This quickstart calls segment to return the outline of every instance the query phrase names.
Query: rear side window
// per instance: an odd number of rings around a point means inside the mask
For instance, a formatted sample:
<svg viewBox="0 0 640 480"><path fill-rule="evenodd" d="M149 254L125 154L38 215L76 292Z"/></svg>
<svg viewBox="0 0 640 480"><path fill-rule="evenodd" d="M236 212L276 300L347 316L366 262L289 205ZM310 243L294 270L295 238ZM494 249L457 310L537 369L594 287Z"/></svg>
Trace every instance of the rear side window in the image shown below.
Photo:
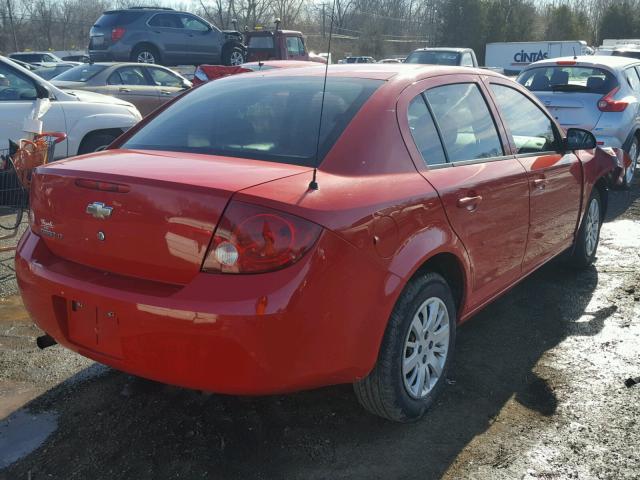
<svg viewBox="0 0 640 480"><path fill-rule="evenodd" d="M142 16L145 12L131 11L121 11L119 12L107 12L102 15L96 22L94 26L108 28L118 26L122 26L127 25L133 22Z"/></svg>
<svg viewBox="0 0 640 480"><path fill-rule="evenodd" d="M324 77L292 77L280 76L257 78L252 75L238 75L211 82L189 93L147 124L124 144L122 148L148 150L161 150L230 156L308 166L316 166L316 151ZM321 161L365 102L383 82L378 80L331 77L327 80L317 158Z"/></svg>
<svg viewBox="0 0 640 480"><path fill-rule="evenodd" d="M408 121L410 130L415 143L422 156L424 162L428 165L436 165L446 163L446 159L442 145L437 131L431 115L421 94L412 100L408 109Z"/></svg>
<svg viewBox="0 0 640 480"><path fill-rule="evenodd" d="M248 48L255 49L274 49L274 41L272 36L253 36L249 38Z"/></svg>
<svg viewBox="0 0 640 480"><path fill-rule="evenodd" d="M545 92L558 91L591 93L601 95L605 95L618 86L618 82L613 74L605 70L599 68L571 66L551 66L534 68L521 73L517 80L521 84L530 90L536 92Z"/></svg>
<svg viewBox="0 0 640 480"><path fill-rule="evenodd" d="M497 157L504 155L498 133L491 113L477 85L470 83L464 84L454 84L436 87L426 91L425 95L437 122L448 157L451 162Z"/></svg>
<svg viewBox="0 0 640 480"><path fill-rule="evenodd" d="M516 154L522 154L558 151L560 146L551 121L533 102L520 92L512 88L496 84L490 84L505 123L512 135L517 149Z"/></svg>
<svg viewBox="0 0 640 480"><path fill-rule="evenodd" d="M77 82L85 82L92 78L107 67L103 65L91 64L86 64L88 65L83 65L72 68L64 72L57 77L56 80L70 81Z"/></svg>

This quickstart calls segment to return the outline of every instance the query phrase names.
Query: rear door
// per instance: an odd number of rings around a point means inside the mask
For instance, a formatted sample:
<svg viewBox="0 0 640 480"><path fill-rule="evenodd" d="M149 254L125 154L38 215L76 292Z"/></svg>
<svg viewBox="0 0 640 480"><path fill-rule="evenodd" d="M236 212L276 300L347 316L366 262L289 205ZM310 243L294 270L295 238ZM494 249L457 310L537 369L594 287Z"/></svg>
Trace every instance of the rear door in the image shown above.
<svg viewBox="0 0 640 480"><path fill-rule="evenodd" d="M108 94L132 103L136 106L143 116L148 114L160 105L158 88L154 85L149 77L145 73L145 67L136 65L129 65L117 69L107 78L108 90Z"/></svg>
<svg viewBox="0 0 640 480"><path fill-rule="evenodd" d="M581 204L583 181L582 163L573 152L562 153L562 139L556 126L549 116L524 93L512 85L498 78L490 77L488 81L490 91L500 112L517 158L527 171L530 193L530 227L525 256L523 262L523 270L527 271L561 252L572 244L577 226Z"/></svg>
<svg viewBox="0 0 640 480"><path fill-rule="evenodd" d="M180 64L191 58L192 53L189 44L191 39L188 35L188 32L183 28L183 24L179 16L175 13L160 13L153 16L148 22L152 35L151 39L158 45L163 45L163 51L160 52L164 64Z"/></svg>
<svg viewBox="0 0 640 480"><path fill-rule="evenodd" d="M525 169L509 152L509 145L503 146L504 132L500 123L495 122L493 108L486 100L486 91L476 75L456 75L427 80L410 87L400 101L398 111L408 112L406 120L399 114L399 121L406 131L403 135L418 169L438 192L451 225L467 250L472 266L472 290L469 294L470 306L476 306L489 299L521 276L521 264L525 249L529 220L529 188Z"/></svg>

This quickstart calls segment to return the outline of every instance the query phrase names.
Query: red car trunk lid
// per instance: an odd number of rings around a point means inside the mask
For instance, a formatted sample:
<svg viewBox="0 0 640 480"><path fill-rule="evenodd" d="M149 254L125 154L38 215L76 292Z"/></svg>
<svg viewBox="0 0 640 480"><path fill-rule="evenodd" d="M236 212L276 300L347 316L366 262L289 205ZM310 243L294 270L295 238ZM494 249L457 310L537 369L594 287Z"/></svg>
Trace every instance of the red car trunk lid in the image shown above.
<svg viewBox="0 0 640 480"><path fill-rule="evenodd" d="M166 152L146 152L114 150L54 163L38 169L32 185L33 230L42 237L53 254L67 260L117 274L177 284L187 283L199 271L214 229L230 197L235 192L251 186L310 170L305 167L233 158Z"/></svg>

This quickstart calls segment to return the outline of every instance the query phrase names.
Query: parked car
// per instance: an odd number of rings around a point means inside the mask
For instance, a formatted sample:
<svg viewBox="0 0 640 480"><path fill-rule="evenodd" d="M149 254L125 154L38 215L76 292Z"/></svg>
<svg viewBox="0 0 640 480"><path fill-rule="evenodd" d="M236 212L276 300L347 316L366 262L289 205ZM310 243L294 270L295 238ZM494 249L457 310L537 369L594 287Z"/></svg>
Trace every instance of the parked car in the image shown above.
<svg viewBox="0 0 640 480"><path fill-rule="evenodd" d="M628 46L626 47L617 48L611 51L610 55L615 56L620 56L624 57L633 58L640 61L640 47L636 46Z"/></svg>
<svg viewBox="0 0 640 480"><path fill-rule="evenodd" d="M8 60L28 70L32 71L38 68L40 67L38 67L29 63L16 59L9 59L7 56L7 60Z"/></svg>
<svg viewBox="0 0 640 480"><path fill-rule="evenodd" d="M8 55L9 58L13 60L17 60L28 63L35 66L40 66L62 62L62 60L54 54L50 52L37 52L30 51L26 52L15 52Z"/></svg>
<svg viewBox="0 0 640 480"><path fill-rule="evenodd" d="M242 73L246 73L256 71L265 71L273 69L288 68L299 68L313 66L318 66L318 62L306 61L282 60L274 60L270 61L248 62L240 66L233 67L229 66L207 65L199 65L194 74L193 84L197 85L221 78Z"/></svg>
<svg viewBox="0 0 640 480"><path fill-rule="evenodd" d="M192 86L191 82L168 68L157 65L134 63L93 63L78 66L56 77L52 82L56 86L62 89L83 90L114 96L131 103L140 111L143 116L147 114Z"/></svg>
<svg viewBox="0 0 640 480"><path fill-rule="evenodd" d="M263 29L248 31L244 31L245 43L247 46L247 51L246 62L252 62L274 60L314 61L321 63L326 63L327 59L319 55L316 55L307 51L303 34L299 31L287 30L283 30L279 28L279 22L277 22L275 30L267 30Z"/></svg>
<svg viewBox="0 0 640 480"><path fill-rule="evenodd" d="M577 127L592 131L596 137L598 145L622 148L629 154L632 163L625 176L625 184L630 184L634 175L640 151L640 60L617 56L582 56L559 58L537 62L524 69L517 81L536 94L564 128Z"/></svg>
<svg viewBox="0 0 640 480"><path fill-rule="evenodd" d="M355 66L330 67L325 88L324 68L281 69L226 78L198 87L150 116L102 152L38 168L33 179L30 227L20 242L16 256L17 277L26 309L46 335L40 341L41 346L57 342L83 355L132 374L187 387L231 394L272 394L353 381L360 403L373 413L399 422L419 418L443 389L455 346L456 326L546 262L565 252L576 266L592 264L607 203L607 176L617 169L614 157L597 148L591 132L570 128L566 134L533 95L515 82L491 72L472 69L388 65L366 71Z"/></svg>
<svg viewBox="0 0 640 480"><path fill-rule="evenodd" d="M354 63L376 63L376 61L373 57L367 56L349 56L339 62L342 63L350 64Z"/></svg>
<svg viewBox="0 0 640 480"><path fill-rule="evenodd" d="M59 62L48 66L40 66L33 70L33 72L42 78L46 80L50 80L59 75L81 64L78 62Z"/></svg>
<svg viewBox="0 0 640 480"><path fill-rule="evenodd" d="M0 56L0 77L5 77L0 86L0 149L8 149L8 139L16 141L24 137L23 126L24 120L30 113L37 98L51 98L51 107L43 118L43 130L67 133L68 139L56 146L56 159L94 151L107 145L141 119L141 115L132 104L109 96L79 91L63 91L24 68L5 58Z"/></svg>
<svg viewBox="0 0 640 480"><path fill-rule="evenodd" d="M234 31L222 31L205 20L193 14L166 8L133 7L126 9L107 11L96 22L90 30L89 55L93 62L107 61L151 63L167 65L197 65L202 63L232 65L238 65L244 62L246 53L241 32Z"/></svg>
<svg viewBox="0 0 640 480"><path fill-rule="evenodd" d="M431 47L418 49L414 51L406 57L404 63L443 65L455 66L478 67L478 63L474 51L469 48L439 48Z"/></svg>
<svg viewBox="0 0 640 480"><path fill-rule="evenodd" d="M391 64L398 63L402 63L404 62L400 59L396 58L388 58L386 59L382 59L377 62L378 63L393 63Z"/></svg>
<svg viewBox="0 0 640 480"><path fill-rule="evenodd" d="M85 54L80 54L82 55L68 55L61 57L63 61L71 61L83 63L88 63L90 62L90 58L89 56Z"/></svg>

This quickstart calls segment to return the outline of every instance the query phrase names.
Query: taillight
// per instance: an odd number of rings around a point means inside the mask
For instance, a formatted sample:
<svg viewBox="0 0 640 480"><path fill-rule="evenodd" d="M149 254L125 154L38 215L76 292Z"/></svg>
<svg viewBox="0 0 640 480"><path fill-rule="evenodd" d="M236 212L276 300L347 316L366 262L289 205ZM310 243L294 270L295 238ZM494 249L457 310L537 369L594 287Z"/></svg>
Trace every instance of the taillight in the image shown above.
<svg viewBox="0 0 640 480"><path fill-rule="evenodd" d="M112 42L116 42L121 39L124 35L126 30L122 27L116 27L112 29L111 34L111 38Z"/></svg>
<svg viewBox="0 0 640 480"><path fill-rule="evenodd" d="M620 112L625 110L628 106L628 102L621 100L613 100L615 95L620 89L620 87L616 87L605 96L600 99L597 104L599 110L603 112Z"/></svg>
<svg viewBox="0 0 640 480"><path fill-rule="evenodd" d="M277 270L289 266L301 258L313 247L321 232L322 228L318 225L293 215L262 207L240 202L231 202L220 221L216 230L202 267L202 271L224 273L259 273Z"/></svg>

